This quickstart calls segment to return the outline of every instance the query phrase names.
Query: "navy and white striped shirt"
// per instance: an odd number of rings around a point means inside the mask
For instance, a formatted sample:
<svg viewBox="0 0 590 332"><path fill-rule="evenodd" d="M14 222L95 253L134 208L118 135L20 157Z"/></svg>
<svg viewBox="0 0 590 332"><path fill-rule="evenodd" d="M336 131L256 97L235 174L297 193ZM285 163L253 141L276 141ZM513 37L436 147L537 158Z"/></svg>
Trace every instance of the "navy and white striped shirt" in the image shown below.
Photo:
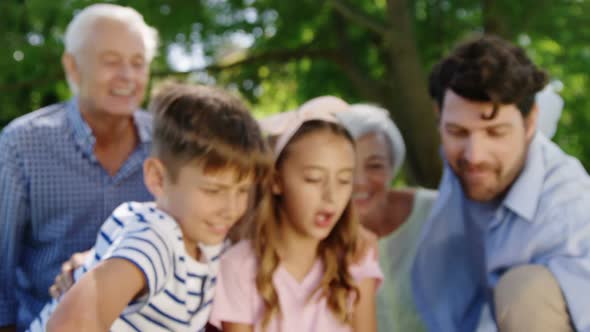
<svg viewBox="0 0 590 332"><path fill-rule="evenodd" d="M60 271L60 265L74 253L87 250L93 245L100 226L116 207L127 201L148 201L154 199L144 186L142 164L148 155L151 142L152 118L149 113L138 111L134 113L134 121L139 137L139 144L114 176L109 175L98 161L94 153L95 138L88 124L83 120L75 99L65 103L53 105L18 118L4 128L0 137L0 263L0 326L17 324L17 331L25 330L49 299L48 289Z"/></svg>
<svg viewBox="0 0 590 332"><path fill-rule="evenodd" d="M208 320L213 298L220 255L225 245L207 246L199 246L207 262L198 262L187 254L179 226L170 216L155 207L155 203L144 203L130 202L119 206L101 228L95 245L83 266L76 270L74 274L75 280L79 280L83 274L101 261L111 258L120 258L128 260L137 266L145 275L149 293L131 303L111 327L111 331L198 331L203 330ZM58 301L51 301L43 310L40 315L32 324L30 328L31 332L45 331L43 327L57 305Z"/></svg>

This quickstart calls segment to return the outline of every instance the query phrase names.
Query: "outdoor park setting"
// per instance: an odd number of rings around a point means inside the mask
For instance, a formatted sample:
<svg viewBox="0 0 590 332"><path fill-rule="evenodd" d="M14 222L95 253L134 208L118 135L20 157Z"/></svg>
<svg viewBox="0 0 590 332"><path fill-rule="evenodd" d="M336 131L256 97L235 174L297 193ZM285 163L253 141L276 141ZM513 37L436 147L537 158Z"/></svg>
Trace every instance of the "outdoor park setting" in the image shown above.
<svg viewBox="0 0 590 332"><path fill-rule="evenodd" d="M586 0L293 0L6 0L0 6L0 166L0 332L76 332L80 331L321 332L590 332L590 174L590 2Z"/></svg>
<svg viewBox="0 0 590 332"><path fill-rule="evenodd" d="M434 130L435 119L427 89L426 77L432 65L459 41L475 32L487 32L497 34L526 48L537 64L548 71L566 104L555 141L590 168L590 97L588 93L590 64L590 2L582 0L499 1L443 0L360 0L282 1L265 0L141 1L109 1L133 7L143 14L147 23L159 29L161 45L151 69L152 83L170 76L194 82L219 84L240 92L258 114L286 111L315 96L331 93L351 101L375 103L390 110L408 145L406 176L408 182L435 188L440 175L437 135ZM0 65L0 127L19 115L70 97L60 62L63 49L62 37L66 25L76 12L94 1L70 0L44 1L40 0L16 1L0 2L2 17L0 28L4 40Z"/></svg>

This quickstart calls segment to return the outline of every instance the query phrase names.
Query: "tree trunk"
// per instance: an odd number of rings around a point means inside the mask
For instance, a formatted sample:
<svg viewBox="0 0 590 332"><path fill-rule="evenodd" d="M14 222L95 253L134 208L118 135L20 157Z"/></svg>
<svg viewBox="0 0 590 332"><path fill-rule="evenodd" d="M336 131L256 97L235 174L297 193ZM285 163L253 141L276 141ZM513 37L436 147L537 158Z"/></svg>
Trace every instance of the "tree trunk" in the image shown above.
<svg viewBox="0 0 590 332"><path fill-rule="evenodd" d="M390 74L390 79L392 83L392 89L389 99L385 104L389 107L393 117L402 132L407 148L406 168L409 172L410 181L422 186L430 188L436 188L440 179L442 168L439 152L440 142L434 105L428 93L426 79L418 55L416 42L406 0L388 0L388 9L391 25L387 33L386 41L391 57L392 72Z"/></svg>
<svg viewBox="0 0 590 332"><path fill-rule="evenodd" d="M487 34L494 34L503 38L509 40L513 37L511 32L508 28L506 24L506 20L503 16L502 10L499 7L500 5L497 0L481 0L481 6L483 22L484 32Z"/></svg>

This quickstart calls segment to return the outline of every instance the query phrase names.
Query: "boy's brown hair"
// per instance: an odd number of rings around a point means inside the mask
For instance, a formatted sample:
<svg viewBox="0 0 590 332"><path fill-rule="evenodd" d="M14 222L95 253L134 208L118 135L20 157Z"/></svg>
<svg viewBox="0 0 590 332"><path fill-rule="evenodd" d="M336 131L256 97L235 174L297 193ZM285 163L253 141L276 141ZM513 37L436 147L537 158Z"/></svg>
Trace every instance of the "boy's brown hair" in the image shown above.
<svg viewBox="0 0 590 332"><path fill-rule="evenodd" d="M243 103L237 98L219 89L205 86L166 82L156 89L148 109L153 115L152 154L163 162L172 180L176 181L180 167L193 163L203 168L204 172L215 172L228 167L236 170L239 178L254 175L254 181L259 182L266 178L272 168L272 157L257 123Z"/></svg>

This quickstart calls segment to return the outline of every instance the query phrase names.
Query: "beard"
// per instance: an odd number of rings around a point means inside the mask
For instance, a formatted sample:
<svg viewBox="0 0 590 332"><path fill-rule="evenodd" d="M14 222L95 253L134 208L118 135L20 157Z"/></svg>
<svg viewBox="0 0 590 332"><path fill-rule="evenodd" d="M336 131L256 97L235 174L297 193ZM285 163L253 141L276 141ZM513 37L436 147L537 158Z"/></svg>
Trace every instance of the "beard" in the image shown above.
<svg viewBox="0 0 590 332"><path fill-rule="evenodd" d="M500 162L494 163L485 162L477 164L472 164L462 158L457 161L456 166L452 166L453 171L460 181L464 194L471 200L484 203L499 199L504 196L516 179L524 167L528 148L525 152L521 154L515 165L509 168L504 168Z"/></svg>

